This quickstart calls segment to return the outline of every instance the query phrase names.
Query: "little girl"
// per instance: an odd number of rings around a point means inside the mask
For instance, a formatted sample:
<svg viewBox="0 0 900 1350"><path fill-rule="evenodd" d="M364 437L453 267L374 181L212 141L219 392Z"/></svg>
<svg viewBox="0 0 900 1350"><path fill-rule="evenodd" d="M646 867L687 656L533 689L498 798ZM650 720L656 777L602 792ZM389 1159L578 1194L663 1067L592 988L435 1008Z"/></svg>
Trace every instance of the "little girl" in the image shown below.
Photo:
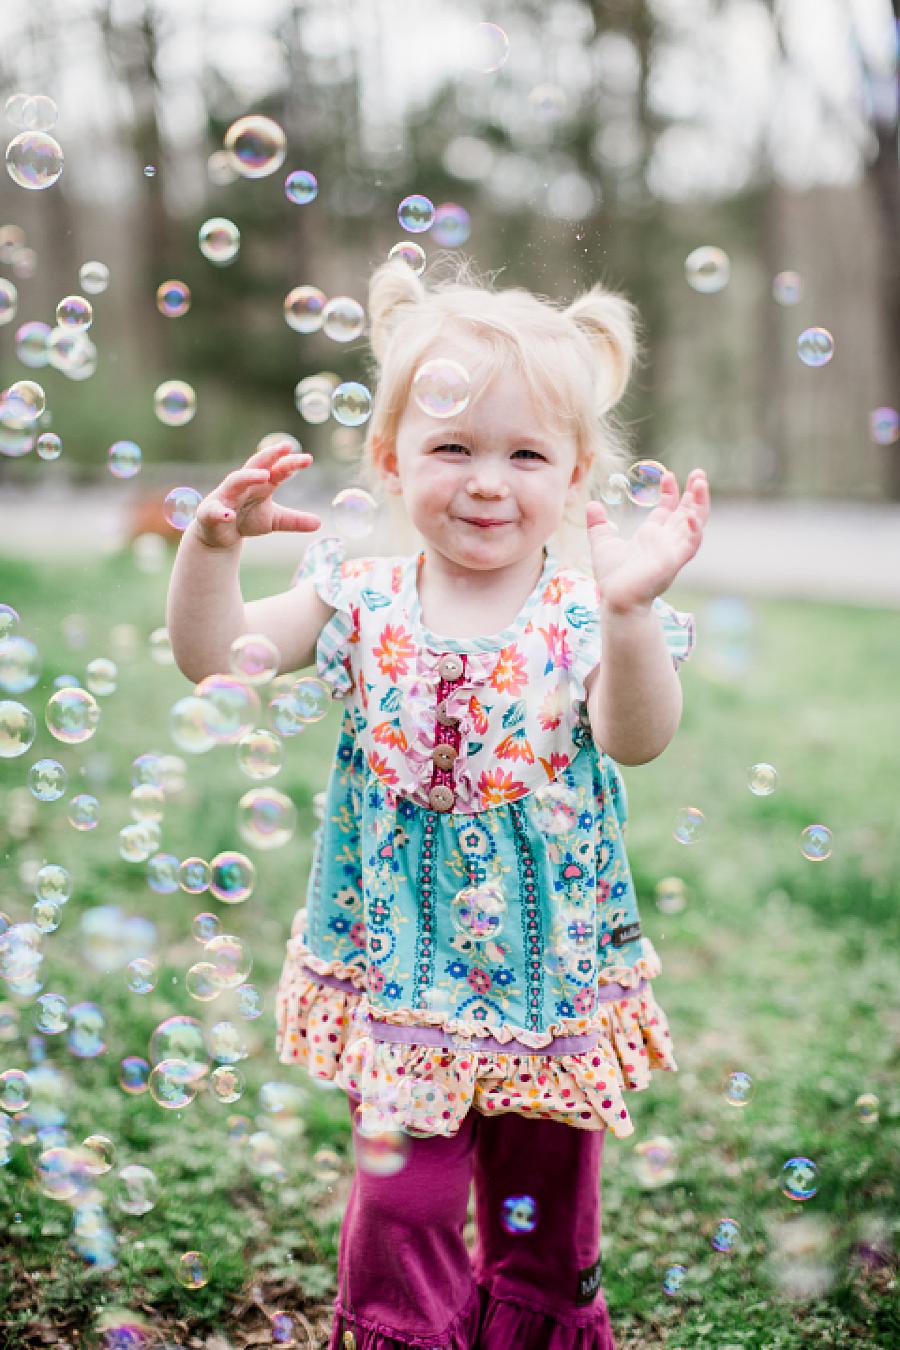
<svg viewBox="0 0 900 1350"><path fill-rule="evenodd" d="M403 506L422 546L408 555L345 560L338 538L313 541L292 590L244 605L238 581L240 537L276 529L313 531L319 518L275 505L272 491L311 459L279 447L256 453L204 500L178 551L167 619L178 665L193 680L225 667L230 644L240 632L265 632L279 645L283 672L312 665L345 706L307 897L291 938L277 998L279 1057L343 1088L350 1099L357 1167L341 1232L333 1350L612 1350L600 1268L600 1164L605 1130L621 1138L633 1132L623 1093L648 1086L651 1068L675 1069L667 1023L650 989L661 963L641 928L624 843L626 796L615 762L637 765L659 756L677 730L682 704L676 667L691 651L694 623L659 599L698 548L710 505L705 474L692 470L683 496L667 471L658 504L626 542L590 494L620 456L608 415L625 390L635 352L633 312L625 300L596 287L564 310L519 289L496 292L462 281L429 289L399 260L377 269L370 290L371 342L380 373L364 454L370 471ZM574 512L589 547L589 571L565 562L557 547ZM473 1178L477 1235L473 1265L463 1235Z"/></svg>

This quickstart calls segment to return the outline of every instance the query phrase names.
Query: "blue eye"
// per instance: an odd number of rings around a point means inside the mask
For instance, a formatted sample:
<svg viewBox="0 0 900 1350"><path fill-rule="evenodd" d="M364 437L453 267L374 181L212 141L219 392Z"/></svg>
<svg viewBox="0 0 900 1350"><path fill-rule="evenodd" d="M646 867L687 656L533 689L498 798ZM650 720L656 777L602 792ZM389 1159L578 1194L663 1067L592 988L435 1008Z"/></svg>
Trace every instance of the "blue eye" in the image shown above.
<svg viewBox="0 0 900 1350"><path fill-rule="evenodd" d="M468 448L457 443L450 443L437 446L435 450L442 452L460 451L464 453L468 453Z"/></svg>
<svg viewBox="0 0 900 1350"><path fill-rule="evenodd" d="M545 456L534 450L529 448L523 448L516 451L515 454L533 456L540 460L545 460Z"/></svg>

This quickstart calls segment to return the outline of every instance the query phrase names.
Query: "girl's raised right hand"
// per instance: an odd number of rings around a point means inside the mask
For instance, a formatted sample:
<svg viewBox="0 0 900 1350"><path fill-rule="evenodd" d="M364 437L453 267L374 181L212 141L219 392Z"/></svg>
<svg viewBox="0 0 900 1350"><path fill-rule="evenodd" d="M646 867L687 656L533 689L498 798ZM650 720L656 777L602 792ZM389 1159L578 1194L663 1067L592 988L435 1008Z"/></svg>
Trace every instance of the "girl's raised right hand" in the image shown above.
<svg viewBox="0 0 900 1350"><path fill-rule="evenodd" d="M319 528L321 521L318 516L278 505L272 499L274 491L296 472L312 463L312 456L305 452L292 452L290 442L283 442L252 454L241 468L227 475L217 487L199 503L194 523L194 532L201 542L212 548L230 548L239 543L241 537L262 535L275 531L313 532Z"/></svg>

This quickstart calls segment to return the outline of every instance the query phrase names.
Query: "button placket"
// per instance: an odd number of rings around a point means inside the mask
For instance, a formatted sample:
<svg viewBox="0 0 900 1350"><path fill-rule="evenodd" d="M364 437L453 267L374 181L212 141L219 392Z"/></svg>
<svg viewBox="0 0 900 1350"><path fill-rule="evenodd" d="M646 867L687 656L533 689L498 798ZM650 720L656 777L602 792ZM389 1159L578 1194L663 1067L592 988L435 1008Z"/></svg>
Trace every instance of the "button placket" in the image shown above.
<svg viewBox="0 0 900 1350"><path fill-rule="evenodd" d="M453 786L453 767L458 757L461 743L461 736L458 719L447 714L447 698L465 674L465 656L446 652L438 661L439 684L437 691L435 742L431 757L434 765L429 793L429 804L435 811L446 812L451 810L456 800L456 795Z"/></svg>

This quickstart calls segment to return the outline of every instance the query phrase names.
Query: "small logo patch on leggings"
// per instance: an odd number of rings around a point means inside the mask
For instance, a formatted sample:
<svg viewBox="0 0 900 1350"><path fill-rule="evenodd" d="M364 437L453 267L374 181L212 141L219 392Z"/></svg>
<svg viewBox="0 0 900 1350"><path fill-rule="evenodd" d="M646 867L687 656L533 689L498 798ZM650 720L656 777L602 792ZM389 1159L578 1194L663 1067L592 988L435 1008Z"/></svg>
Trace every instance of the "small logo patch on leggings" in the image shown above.
<svg viewBox="0 0 900 1350"><path fill-rule="evenodd" d="M577 1305L587 1304L595 1298L601 1287L601 1259L599 1255L596 1261L591 1267L579 1272L578 1283L578 1292L576 1300Z"/></svg>

